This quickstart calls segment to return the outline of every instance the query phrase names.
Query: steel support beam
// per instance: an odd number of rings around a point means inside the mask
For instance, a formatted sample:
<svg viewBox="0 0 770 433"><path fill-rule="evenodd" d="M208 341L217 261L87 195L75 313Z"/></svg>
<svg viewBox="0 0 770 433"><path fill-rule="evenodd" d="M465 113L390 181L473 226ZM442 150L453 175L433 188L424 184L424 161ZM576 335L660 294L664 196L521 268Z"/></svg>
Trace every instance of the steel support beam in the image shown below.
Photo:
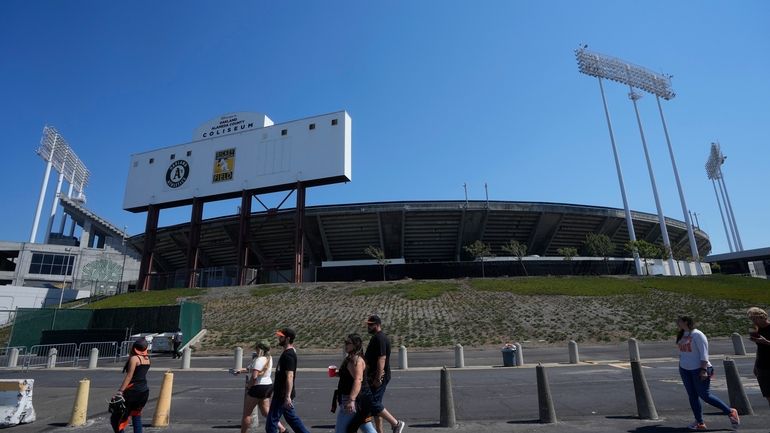
<svg viewBox="0 0 770 433"><path fill-rule="evenodd" d="M150 283L149 276L152 272L152 266L154 250L157 237L158 219L160 209L155 205L148 205L144 242L138 280L138 287L143 291L148 291L150 287Z"/></svg>

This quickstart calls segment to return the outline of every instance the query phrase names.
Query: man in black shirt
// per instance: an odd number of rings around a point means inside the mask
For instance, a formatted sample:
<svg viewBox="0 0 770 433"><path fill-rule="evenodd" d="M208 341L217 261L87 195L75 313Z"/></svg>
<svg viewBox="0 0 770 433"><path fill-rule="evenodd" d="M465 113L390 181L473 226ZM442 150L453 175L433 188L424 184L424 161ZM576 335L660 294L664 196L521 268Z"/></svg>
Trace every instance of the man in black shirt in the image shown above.
<svg viewBox="0 0 770 433"><path fill-rule="evenodd" d="M754 373L759 384L762 395L770 402L770 323L767 312L757 307L752 307L747 311L747 315L754 325L754 331L750 333L750 339L757 344L756 359L754 369Z"/></svg>
<svg viewBox="0 0 770 433"><path fill-rule="evenodd" d="M277 365L270 408L267 416L265 429L266 433L276 433L278 429L278 422L282 416L295 433L310 433L295 412L293 401L296 395L294 385L297 366L297 355L293 344L296 334L292 328L283 328L275 332L280 345L284 348Z"/></svg>
<svg viewBox="0 0 770 433"><path fill-rule="evenodd" d="M389 362L391 351L390 341L382 329L382 322L379 316L373 315L367 319L367 332L372 335L365 353L367 369L367 378L372 392L372 413L375 417L375 425L378 432L382 433L382 417L390 423L393 433L401 433L405 426L404 422L398 420L386 410L382 402L385 390L391 375Z"/></svg>

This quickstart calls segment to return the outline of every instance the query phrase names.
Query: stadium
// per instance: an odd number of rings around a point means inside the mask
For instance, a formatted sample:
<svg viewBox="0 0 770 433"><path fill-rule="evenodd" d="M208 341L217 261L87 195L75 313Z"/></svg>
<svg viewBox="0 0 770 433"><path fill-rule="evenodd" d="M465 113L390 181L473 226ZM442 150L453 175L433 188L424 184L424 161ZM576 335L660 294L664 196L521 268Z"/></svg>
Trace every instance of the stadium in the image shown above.
<svg viewBox="0 0 770 433"><path fill-rule="evenodd" d="M571 204L505 201L406 201L313 206L305 208L302 224L304 233L303 281L400 279L405 278L446 278L478 276L524 275L521 265L501 249L512 239L527 245L526 274L610 273L615 274L635 273L633 261L623 247L629 237L623 209ZM290 208L251 213L249 219L249 283L291 282L297 210ZM239 217L235 215L201 221L198 247L200 263L196 285L205 286L236 284ZM190 223L158 228L153 252L154 264L151 288L186 286ZM601 258L578 257L568 264L558 252L561 247L574 247L583 255L585 237L590 233L606 234L616 248L608 264ZM631 212L637 239L659 244L663 241L656 214ZM666 223L673 251L690 250L685 222L667 217ZM483 271L464 247L478 240L489 245L494 258L488 258ZM695 232L699 253L705 257L711 249L708 234L696 228ZM384 276L382 267L364 250L371 246L381 249L389 262ZM138 252L144 249L145 233L131 237L128 241Z"/></svg>

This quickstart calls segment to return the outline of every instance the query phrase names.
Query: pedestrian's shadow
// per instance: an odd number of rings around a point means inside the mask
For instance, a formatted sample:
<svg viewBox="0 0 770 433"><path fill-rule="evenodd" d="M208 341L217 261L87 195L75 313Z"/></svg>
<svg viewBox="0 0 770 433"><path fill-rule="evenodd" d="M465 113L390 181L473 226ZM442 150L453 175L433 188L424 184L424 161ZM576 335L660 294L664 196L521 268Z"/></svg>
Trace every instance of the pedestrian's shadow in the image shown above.
<svg viewBox="0 0 770 433"><path fill-rule="evenodd" d="M692 431L686 427L674 427L658 425L647 425L649 426L644 426L634 429L627 431L630 433L664 433L687 432ZM725 431L733 431L730 429L707 429L706 431L716 432Z"/></svg>

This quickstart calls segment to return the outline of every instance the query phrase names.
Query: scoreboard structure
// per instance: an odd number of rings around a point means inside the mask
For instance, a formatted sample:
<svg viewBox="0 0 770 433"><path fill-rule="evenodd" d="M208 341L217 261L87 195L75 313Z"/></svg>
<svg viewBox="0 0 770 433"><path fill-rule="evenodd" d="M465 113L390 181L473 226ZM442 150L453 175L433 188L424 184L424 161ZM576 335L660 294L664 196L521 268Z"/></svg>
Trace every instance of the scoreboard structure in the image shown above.
<svg viewBox="0 0 770 433"><path fill-rule="evenodd" d="M123 204L124 209L133 212L147 212L146 237L138 284L144 290L149 289L147 277L152 273L152 254L160 209L192 205L191 226L187 253L188 259L189 285L193 286L199 264L197 247L204 203L208 202L241 197L241 223L238 250L238 266L242 271L248 268L248 225L252 196L272 192L294 190L297 194L297 232L295 251L294 282L302 282L302 214L304 210L305 188L315 186L351 181L351 119L347 112L341 111L278 124L274 124L265 114L246 112L231 113L211 120L197 128L191 142L131 155Z"/></svg>

